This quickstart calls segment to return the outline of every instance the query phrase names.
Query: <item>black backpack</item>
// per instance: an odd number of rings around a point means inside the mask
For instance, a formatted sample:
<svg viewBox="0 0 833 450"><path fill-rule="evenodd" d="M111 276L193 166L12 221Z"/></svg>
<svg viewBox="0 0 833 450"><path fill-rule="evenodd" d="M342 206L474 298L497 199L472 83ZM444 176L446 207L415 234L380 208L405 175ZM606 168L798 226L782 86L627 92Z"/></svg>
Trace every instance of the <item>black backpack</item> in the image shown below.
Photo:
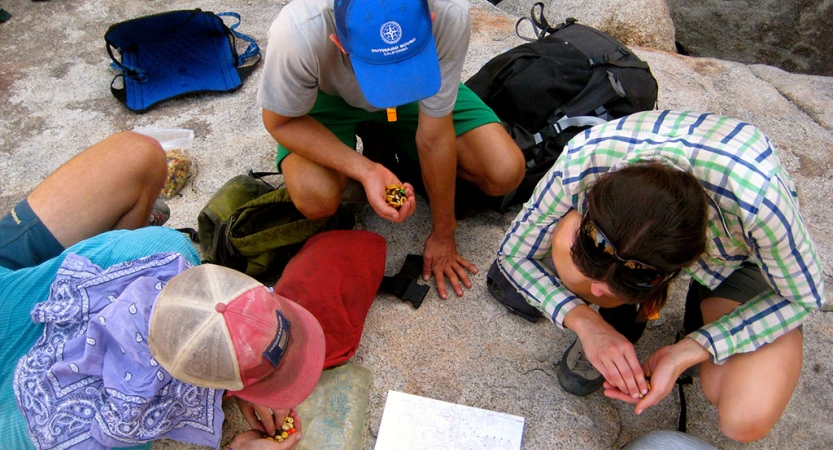
<svg viewBox="0 0 833 450"><path fill-rule="evenodd" d="M543 16L544 3L533 4L530 18L522 18L516 24L516 31L521 38L530 41L493 58L464 84L494 110L524 154L527 165L526 175L517 190L503 198L498 209L502 211L508 206L528 200L534 188L559 156L567 142L580 132L592 126L637 112L655 109L658 87L647 63L636 56L619 41L605 33L588 26L581 25L571 18L552 28ZM518 27L525 22L531 23L535 35L534 39L522 37Z"/></svg>

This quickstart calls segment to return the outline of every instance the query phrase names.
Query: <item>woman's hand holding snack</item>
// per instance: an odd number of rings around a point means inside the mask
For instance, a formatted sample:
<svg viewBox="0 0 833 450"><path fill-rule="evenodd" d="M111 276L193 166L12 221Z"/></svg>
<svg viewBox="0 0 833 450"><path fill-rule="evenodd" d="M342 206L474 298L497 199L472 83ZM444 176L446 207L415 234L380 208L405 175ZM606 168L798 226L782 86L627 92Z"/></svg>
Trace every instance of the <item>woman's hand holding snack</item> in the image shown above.
<svg viewBox="0 0 833 450"><path fill-rule="evenodd" d="M260 431L253 429L238 435L234 438L227 448L230 450L291 450L296 448L301 439L301 421L300 417L295 410L290 410L283 420L274 437L267 435ZM275 417L281 417L276 410Z"/></svg>
<svg viewBox="0 0 833 450"><path fill-rule="evenodd" d="M283 418L290 416L294 410L273 410L267 407L254 404L235 396L234 399L248 424L253 429L261 432L269 436L274 436L281 433L279 430L284 422Z"/></svg>
<svg viewBox="0 0 833 450"><path fill-rule="evenodd" d="M688 368L708 359L709 353L693 339L684 339L674 345L662 347L648 358L643 365L644 372L649 375L651 379L649 392L641 398L634 398L620 391L610 383L604 382L604 394L609 397L636 404L635 413L639 414L646 409L660 402L672 389L678 377Z"/></svg>

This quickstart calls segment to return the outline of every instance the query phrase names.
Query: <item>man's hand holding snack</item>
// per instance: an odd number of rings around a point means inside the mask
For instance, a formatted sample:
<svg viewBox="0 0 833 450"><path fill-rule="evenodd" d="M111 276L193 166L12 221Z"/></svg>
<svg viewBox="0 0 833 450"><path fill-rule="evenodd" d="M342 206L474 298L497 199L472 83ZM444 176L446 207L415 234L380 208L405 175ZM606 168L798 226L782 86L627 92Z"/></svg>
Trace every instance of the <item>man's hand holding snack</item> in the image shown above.
<svg viewBox="0 0 833 450"><path fill-rule="evenodd" d="M364 177L360 181L364 187L369 204L380 217L398 223L402 222L412 215L416 207L416 202L413 187L408 183L402 183L392 172L377 163L374 168L375 172L369 173ZM404 200L399 200L395 203L398 207L388 202L388 192L391 187L395 188L400 187L398 196L404 197Z"/></svg>

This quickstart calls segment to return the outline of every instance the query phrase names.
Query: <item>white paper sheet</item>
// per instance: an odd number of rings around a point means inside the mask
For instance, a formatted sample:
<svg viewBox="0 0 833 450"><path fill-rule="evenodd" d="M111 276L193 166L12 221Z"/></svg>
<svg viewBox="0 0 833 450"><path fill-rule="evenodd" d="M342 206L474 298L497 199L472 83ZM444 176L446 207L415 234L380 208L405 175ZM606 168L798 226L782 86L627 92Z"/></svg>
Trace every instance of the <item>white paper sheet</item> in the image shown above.
<svg viewBox="0 0 833 450"><path fill-rule="evenodd" d="M483 450L520 450L522 441L524 421L523 417L445 402L395 391L389 390L374 450Z"/></svg>

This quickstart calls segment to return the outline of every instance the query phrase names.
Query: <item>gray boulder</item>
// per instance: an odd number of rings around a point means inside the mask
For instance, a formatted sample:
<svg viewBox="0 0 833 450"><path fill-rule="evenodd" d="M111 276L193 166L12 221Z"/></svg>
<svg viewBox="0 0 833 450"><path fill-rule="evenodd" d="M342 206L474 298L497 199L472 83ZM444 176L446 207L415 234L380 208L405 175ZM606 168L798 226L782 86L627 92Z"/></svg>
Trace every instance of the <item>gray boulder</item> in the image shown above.
<svg viewBox="0 0 833 450"><path fill-rule="evenodd" d="M576 0L545 1L545 16L551 25L557 25L569 17L576 18L579 22L606 32L618 39L628 46L635 46L675 52L675 29L666 0L613 0L600 2ZM518 17L528 17L535 0L504 0L498 4L498 7Z"/></svg>
<svg viewBox="0 0 833 450"><path fill-rule="evenodd" d="M748 63L759 63L777 66L787 71L829 76L833 75L833 59L829 51L833 36L833 2L826 0L785 1L773 0L668 0L677 33L677 40L691 55L708 56Z"/></svg>

